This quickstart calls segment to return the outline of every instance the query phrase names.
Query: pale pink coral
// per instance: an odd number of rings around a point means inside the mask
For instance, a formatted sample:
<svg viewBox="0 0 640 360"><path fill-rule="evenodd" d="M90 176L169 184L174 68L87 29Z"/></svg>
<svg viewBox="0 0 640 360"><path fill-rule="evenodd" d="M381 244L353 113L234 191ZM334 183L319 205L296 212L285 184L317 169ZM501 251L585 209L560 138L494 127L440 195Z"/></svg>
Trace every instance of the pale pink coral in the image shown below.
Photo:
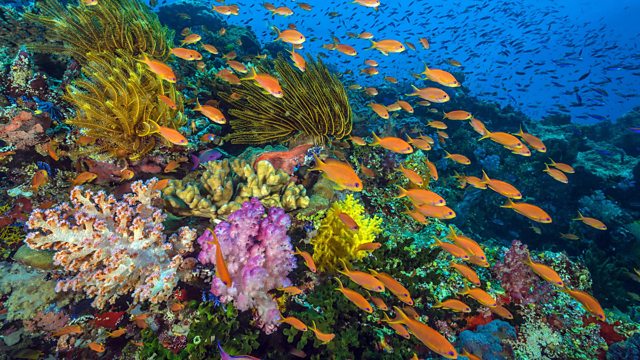
<svg viewBox="0 0 640 360"><path fill-rule="evenodd" d="M265 160L271 163L276 170L280 169L286 172L290 175L294 172L295 167L301 165L304 161L307 151L313 146L308 144L304 144L287 151L276 151L263 153L257 157L254 163L254 168L260 161Z"/></svg>
<svg viewBox="0 0 640 360"><path fill-rule="evenodd" d="M266 214L263 206L258 199L253 198L249 201L242 204L242 208L231 214L227 221L217 225L215 231L232 280L232 286L228 287L218 278L214 277L210 291L224 302L234 301L234 305L241 311L253 309L257 325L267 333L271 333L277 328L280 315L276 303L268 292L274 289L291 285L288 274L296 266L292 247L287 231L292 221L282 208L270 208ZM212 234L208 230L197 240L202 248L197 260L204 264L216 264L215 247L212 243Z"/></svg>
<svg viewBox="0 0 640 360"><path fill-rule="evenodd" d="M131 185L132 193L125 195L121 201L103 192L94 193L77 186L70 193L71 204L65 203L48 210L34 210L27 224L31 231L25 241L31 248L55 250L54 263L65 269L68 276L58 280L56 291L81 291L94 298L93 306L101 309L108 303L115 303L120 296L131 294L134 303L149 301L155 303L168 300L179 279L179 271L185 254L193 250L192 243L196 236L195 230L184 227L168 238L164 233L163 221L167 215L151 204L160 198L159 191L152 190L157 181L154 177L146 183L138 181Z"/></svg>
<svg viewBox="0 0 640 360"><path fill-rule="evenodd" d="M24 150L29 148L42 141L42 135L44 134L45 130L49 128L51 121L47 116L34 116L31 112L25 111L21 111L14 116L8 115L12 117L7 124L0 124L0 139L15 146L18 150Z"/></svg>

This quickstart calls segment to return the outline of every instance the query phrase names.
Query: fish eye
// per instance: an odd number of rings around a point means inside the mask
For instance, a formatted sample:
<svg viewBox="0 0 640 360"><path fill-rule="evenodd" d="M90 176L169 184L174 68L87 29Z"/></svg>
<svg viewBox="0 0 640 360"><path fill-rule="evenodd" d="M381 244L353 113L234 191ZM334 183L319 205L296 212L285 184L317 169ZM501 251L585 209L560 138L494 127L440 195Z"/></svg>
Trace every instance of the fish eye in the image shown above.
<svg viewBox="0 0 640 360"><path fill-rule="evenodd" d="M453 351L449 351L448 354L449 355L453 356L454 354L454 352Z"/></svg>
<svg viewBox="0 0 640 360"><path fill-rule="evenodd" d="M365 311L368 311L366 312L371 311L371 309L367 307L366 309L365 307Z"/></svg>
<svg viewBox="0 0 640 360"><path fill-rule="evenodd" d="M360 186L359 182L358 184L357 182L355 185L356 188L359 188Z"/></svg>

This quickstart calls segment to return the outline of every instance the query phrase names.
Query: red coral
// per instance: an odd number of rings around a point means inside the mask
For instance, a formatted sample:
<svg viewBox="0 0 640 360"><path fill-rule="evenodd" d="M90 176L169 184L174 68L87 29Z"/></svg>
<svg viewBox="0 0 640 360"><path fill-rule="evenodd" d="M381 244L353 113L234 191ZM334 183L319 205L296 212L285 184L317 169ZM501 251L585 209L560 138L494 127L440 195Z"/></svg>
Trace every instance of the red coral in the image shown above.
<svg viewBox="0 0 640 360"><path fill-rule="evenodd" d="M4 213L0 215L0 228L10 225L16 221L23 221L27 219L29 214L32 210L33 206L30 200L26 198L19 198L14 201L14 204L11 209Z"/></svg>
<svg viewBox="0 0 640 360"><path fill-rule="evenodd" d="M599 332L600 336L604 339L607 345L626 340L626 337L615 330L615 326L622 324L618 321L611 324L600 320L592 316L583 316L583 323L586 325L594 323L599 325L600 329Z"/></svg>
<svg viewBox="0 0 640 360"><path fill-rule="evenodd" d="M103 327L109 329L115 329L118 323L123 317L125 313L124 310L120 312L107 312L96 315L92 321L94 326L99 327Z"/></svg>
<svg viewBox="0 0 640 360"><path fill-rule="evenodd" d="M22 150L29 149L41 141L41 135L51 126L51 121L47 115L41 115L33 116L32 112L21 111L11 118L8 123L0 126L0 139L6 142L14 145L17 149Z"/></svg>
<svg viewBox="0 0 640 360"><path fill-rule="evenodd" d="M468 330L475 331L478 326L485 325L493 320L493 316L491 313L485 314L487 313L479 313L472 315L465 317L466 324L462 330Z"/></svg>
<svg viewBox="0 0 640 360"><path fill-rule="evenodd" d="M275 169L280 169L291 175L294 171L295 167L303 163L307 152L312 145L308 144L304 144L287 151L281 151L267 152L262 154L257 157L254 163L254 167L259 161L265 160L271 163Z"/></svg>

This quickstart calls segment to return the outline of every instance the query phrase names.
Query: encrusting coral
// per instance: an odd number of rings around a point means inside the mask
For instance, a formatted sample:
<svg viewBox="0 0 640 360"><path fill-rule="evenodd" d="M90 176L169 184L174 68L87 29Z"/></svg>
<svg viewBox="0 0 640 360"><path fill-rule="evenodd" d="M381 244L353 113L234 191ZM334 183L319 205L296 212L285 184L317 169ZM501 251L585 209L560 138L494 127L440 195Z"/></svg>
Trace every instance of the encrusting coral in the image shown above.
<svg viewBox="0 0 640 360"><path fill-rule="evenodd" d="M102 310L108 302L112 304L121 296L131 294L134 303L145 301L156 303L169 299L179 279L179 271L184 259L182 255L193 250L192 243L196 236L195 231L185 226L168 238L164 233L163 221L167 215L151 204L160 197L159 191L153 189L158 179L152 179L144 183L137 181L131 184L132 193L126 194L121 201L103 192L94 193L77 186L70 193L71 204L63 203L54 208L46 210L37 209L33 211L27 224L31 231L25 241L31 248L55 250L54 262L65 270L65 276L57 282L56 291L84 291L87 296L94 298L92 305Z"/></svg>
<svg viewBox="0 0 640 360"><path fill-rule="evenodd" d="M227 222L222 222L216 226L215 231L232 283L228 288L220 278L216 277L212 281L211 292L225 302L233 301L236 308L241 311L252 309L257 325L267 333L273 332L279 326L280 313L276 302L268 292L274 289L292 285L287 275L295 268L293 249L287 231L292 222L282 208L272 207L265 212L265 208L256 197L242 204L241 208L230 215ZM204 264L216 264L216 250L212 235L208 230L197 239L202 248L197 260Z"/></svg>
<svg viewBox="0 0 640 360"><path fill-rule="evenodd" d="M274 68L280 76L285 95L280 99L266 93L258 86L249 82L244 82L234 91L241 96L242 100L234 101L227 95L226 100L229 104L230 124L233 130L229 137L231 142L239 144L262 144L270 142L285 141L295 135L301 135L317 143L324 142L329 137L340 139L350 134L352 129L352 113L344 87L335 75L331 74L324 64L320 61L307 60L306 72L300 72L286 60L280 57L275 60Z"/></svg>
<svg viewBox="0 0 640 360"><path fill-rule="evenodd" d="M288 174L282 170L275 170L272 164L267 161L261 161L255 164L255 169L246 161L238 159L232 161L226 160L212 161L205 164L205 169L198 181L173 180L163 191L163 197L171 212L181 215L192 215L211 218L227 215L241 207L242 203L252 198L257 198L267 207L281 207L288 211L308 206L309 199L306 195L306 189L301 185L296 185Z"/></svg>
<svg viewBox="0 0 640 360"><path fill-rule="evenodd" d="M348 262L361 259L370 252L358 250L359 246L366 243L374 242L376 237L382 231L381 224L383 220L375 215L373 218L366 216L365 209L350 193L344 200L333 203L331 207L327 212L318 229L316 236L310 240L313 247L313 258L319 270L324 271L332 271L337 269L342 265L341 261ZM353 230L347 227L340 217L341 212L347 214L358 224L358 230Z"/></svg>

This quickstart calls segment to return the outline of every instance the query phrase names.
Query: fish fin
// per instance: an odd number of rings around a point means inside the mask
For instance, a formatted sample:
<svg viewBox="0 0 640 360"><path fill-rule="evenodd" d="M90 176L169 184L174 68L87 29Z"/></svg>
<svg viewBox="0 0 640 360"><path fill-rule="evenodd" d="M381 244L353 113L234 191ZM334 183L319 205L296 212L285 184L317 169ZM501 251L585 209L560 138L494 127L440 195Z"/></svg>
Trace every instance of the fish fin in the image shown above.
<svg viewBox="0 0 640 360"><path fill-rule="evenodd" d="M413 143L413 139L407 134L406 133L407 141L410 145L411 144Z"/></svg>
<svg viewBox="0 0 640 360"><path fill-rule="evenodd" d="M369 39L371 43L371 47L364 49L367 50L368 50L376 48L376 45L377 43L371 39ZM355 1L354 2L355 4Z"/></svg>
<svg viewBox="0 0 640 360"><path fill-rule="evenodd" d="M399 308L396 306L394 306L394 311L399 315L402 320L399 320L392 323L402 323L407 321L408 320L409 320L408 316Z"/></svg>
<svg viewBox="0 0 640 360"><path fill-rule="evenodd" d="M321 160L315 153L314 155L314 159L316 164L314 167L309 169L309 171L324 171L322 170L326 163Z"/></svg>
<svg viewBox="0 0 640 360"><path fill-rule="evenodd" d="M338 277L334 277L334 279L338 282L339 286L340 287L335 289L337 290L341 290L344 289L344 286Z"/></svg>
<svg viewBox="0 0 640 360"><path fill-rule="evenodd" d="M551 164L549 165L553 166L557 163L552 159L550 158L549 159L551 162Z"/></svg>
<svg viewBox="0 0 640 360"><path fill-rule="evenodd" d="M374 276L379 275L379 274L376 270L370 269L368 269L370 273Z"/></svg>
<svg viewBox="0 0 640 360"><path fill-rule="evenodd" d="M505 204L499 206L502 208L513 208L514 203L513 202L510 198L508 198Z"/></svg>
<svg viewBox="0 0 640 360"><path fill-rule="evenodd" d="M380 144L380 140L382 140L374 133L376 132L372 132L372 135L374 140L370 145L372 146Z"/></svg>
<svg viewBox="0 0 640 360"><path fill-rule="evenodd" d="M342 263L345 271L349 271L349 269L346 262L342 257L340 260ZM343 274L347 275L344 271Z"/></svg>
<svg viewBox="0 0 640 360"><path fill-rule="evenodd" d="M400 189L400 193L397 197L396 195L396 198L401 198L407 196L408 194L407 190L402 187L398 185L399 191Z"/></svg>
<svg viewBox="0 0 640 360"><path fill-rule="evenodd" d="M489 130L485 128L486 133L479 139L477 140L479 141L489 138L490 138L491 133L492 134Z"/></svg>
<svg viewBox="0 0 640 360"><path fill-rule="evenodd" d="M580 221L584 219L583 213L582 215L581 213L578 209L578 217L571 220L578 221Z"/></svg>
<svg viewBox="0 0 640 360"><path fill-rule="evenodd" d="M446 150L443 151L446 153L445 159L446 158L450 158L451 156L451 154Z"/></svg>
<svg viewBox="0 0 640 360"><path fill-rule="evenodd" d="M484 170L482 170L483 178L482 176L482 181L485 185L486 184L491 180L488 176Z"/></svg>

